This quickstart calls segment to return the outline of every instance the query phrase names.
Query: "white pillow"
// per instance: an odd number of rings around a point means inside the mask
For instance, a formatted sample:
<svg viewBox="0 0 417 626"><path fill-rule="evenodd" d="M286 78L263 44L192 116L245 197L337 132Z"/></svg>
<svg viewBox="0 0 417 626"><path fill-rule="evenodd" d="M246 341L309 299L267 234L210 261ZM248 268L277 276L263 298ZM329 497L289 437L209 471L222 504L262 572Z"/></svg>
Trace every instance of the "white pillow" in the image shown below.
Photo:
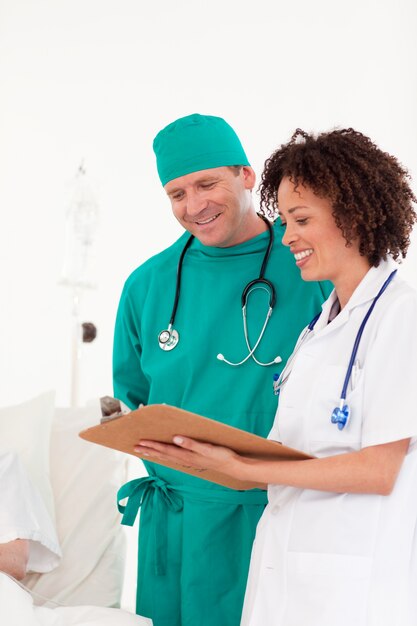
<svg viewBox="0 0 417 626"><path fill-rule="evenodd" d="M79 431L100 421L101 412L98 399L94 407L57 409L51 432L51 480L55 496L56 522L59 540L63 555L60 565L48 574L29 576L23 581L33 592L67 605L77 605L84 604L104 606L119 606L123 581L125 553L125 535L117 508L116 497L117 490L126 480L127 456L110 449L85 441L78 437ZM39 602L35 594L35 603Z"/></svg>
<svg viewBox="0 0 417 626"><path fill-rule="evenodd" d="M0 449L4 451L16 451L27 471L30 479L41 495L50 516L53 522L55 518L54 499L50 479L50 433L54 410L55 393L51 390L21 404L0 409Z"/></svg>

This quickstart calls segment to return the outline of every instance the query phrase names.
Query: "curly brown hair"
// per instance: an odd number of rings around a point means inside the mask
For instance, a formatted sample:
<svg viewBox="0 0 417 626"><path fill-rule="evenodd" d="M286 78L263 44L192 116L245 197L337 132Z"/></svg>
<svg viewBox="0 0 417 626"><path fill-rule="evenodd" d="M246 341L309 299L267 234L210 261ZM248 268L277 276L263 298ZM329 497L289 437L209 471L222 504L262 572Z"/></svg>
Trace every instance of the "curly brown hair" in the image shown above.
<svg viewBox="0 0 417 626"><path fill-rule="evenodd" d="M288 176L296 188L299 183L310 188L318 196L329 199L332 204L335 223L340 229L348 245L355 239L359 239L359 251L362 256L366 256L372 266L376 266L389 254L395 259L405 256L410 243L410 235L417 216L412 204L417 201L409 183L410 175L396 158L381 150L366 136L351 128L327 132L312 136L300 129L296 130L288 143L282 145L266 160L259 187L261 212L271 218L275 218L278 210L277 191L282 179Z"/></svg>

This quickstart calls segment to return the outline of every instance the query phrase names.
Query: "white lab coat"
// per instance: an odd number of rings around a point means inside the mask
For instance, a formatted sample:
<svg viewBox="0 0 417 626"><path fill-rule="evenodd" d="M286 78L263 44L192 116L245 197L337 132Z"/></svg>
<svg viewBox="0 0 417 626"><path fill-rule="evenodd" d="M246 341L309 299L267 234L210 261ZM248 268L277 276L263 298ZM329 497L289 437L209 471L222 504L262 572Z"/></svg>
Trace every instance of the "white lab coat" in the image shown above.
<svg viewBox="0 0 417 626"><path fill-rule="evenodd" d="M347 398L351 411L350 423L341 431L329 421L332 411L338 404L348 364L358 329L373 299L395 265L392 259L369 271L339 315L329 324L329 314L336 297L334 291L323 306L322 314L308 340L299 348L289 380L282 391L277 414L270 437L318 457L325 457L411 437L411 443L393 491L389 496L334 493L272 485L268 489L269 503L259 523L253 552L241 626L380 626L417 626L417 393L417 294L397 274L377 303L364 330L356 362L354 380L349 384Z"/></svg>

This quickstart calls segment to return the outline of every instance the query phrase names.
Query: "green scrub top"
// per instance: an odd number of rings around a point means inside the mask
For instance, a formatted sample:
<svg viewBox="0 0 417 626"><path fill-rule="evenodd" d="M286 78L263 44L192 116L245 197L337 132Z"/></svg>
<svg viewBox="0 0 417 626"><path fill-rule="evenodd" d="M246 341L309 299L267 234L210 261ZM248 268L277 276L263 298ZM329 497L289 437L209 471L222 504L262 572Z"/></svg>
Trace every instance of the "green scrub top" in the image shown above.
<svg viewBox="0 0 417 626"><path fill-rule="evenodd" d="M242 366L233 367L215 358L221 352L229 361L240 362L248 353L243 331L241 294L247 283L258 277L268 242L267 232L236 246L225 248L206 247L195 238L184 258L180 297L174 327L179 332L179 344L171 351L162 351L158 344L158 334L168 326L174 302L178 259L188 238L187 232L168 249L150 259L131 274L124 286L116 319L114 349L114 395L134 409L140 404L167 403L266 437L272 425L277 405L273 389L273 376L281 370L292 351L300 331L319 311L331 289L328 283L303 282L292 255L281 243L282 229L274 223L275 240L265 275L276 287L277 301L264 335L255 355L261 362L269 362L279 355L283 363L262 367L249 358ZM152 618L155 626L239 626L251 551L257 523L266 503L266 492L261 490L244 492L234 491L209 482L159 465L145 462L149 476L129 483L120 490L119 499L128 497L123 523L132 524L140 506L137 601L137 613ZM255 344L264 323L269 304L269 294L259 288L250 294L247 305L247 320L250 345Z"/></svg>

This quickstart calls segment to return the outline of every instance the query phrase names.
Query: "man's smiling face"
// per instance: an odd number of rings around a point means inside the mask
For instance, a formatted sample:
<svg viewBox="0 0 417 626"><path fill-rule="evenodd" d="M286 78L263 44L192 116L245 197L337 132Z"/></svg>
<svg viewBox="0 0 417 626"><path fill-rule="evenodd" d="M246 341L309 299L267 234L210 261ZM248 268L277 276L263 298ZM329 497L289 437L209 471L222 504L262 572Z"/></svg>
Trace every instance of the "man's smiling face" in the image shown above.
<svg viewBox="0 0 417 626"><path fill-rule="evenodd" d="M243 166L237 169L225 166L194 172L169 181L164 188L170 200L174 215L183 227L200 240L203 245L218 247L227 247L239 244L251 238L263 230L259 225L260 221L252 207L251 191L255 183L255 174L250 166Z"/></svg>

